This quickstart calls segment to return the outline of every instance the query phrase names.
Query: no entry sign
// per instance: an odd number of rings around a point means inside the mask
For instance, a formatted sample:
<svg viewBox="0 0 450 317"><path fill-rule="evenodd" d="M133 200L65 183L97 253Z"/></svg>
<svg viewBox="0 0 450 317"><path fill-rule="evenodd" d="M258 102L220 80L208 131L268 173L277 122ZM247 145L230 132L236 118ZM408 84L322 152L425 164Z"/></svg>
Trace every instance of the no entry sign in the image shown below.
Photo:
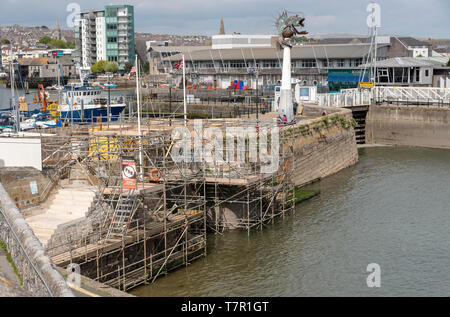
<svg viewBox="0 0 450 317"><path fill-rule="evenodd" d="M136 173L136 162L133 157L122 157L122 188L125 189L136 189L137 180Z"/></svg>

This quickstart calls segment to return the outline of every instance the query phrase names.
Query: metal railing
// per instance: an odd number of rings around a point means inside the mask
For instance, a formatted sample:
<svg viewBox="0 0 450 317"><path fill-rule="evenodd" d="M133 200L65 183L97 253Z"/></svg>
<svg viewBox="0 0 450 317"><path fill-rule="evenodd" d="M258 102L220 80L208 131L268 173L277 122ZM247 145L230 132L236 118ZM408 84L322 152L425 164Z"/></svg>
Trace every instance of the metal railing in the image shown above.
<svg viewBox="0 0 450 317"><path fill-rule="evenodd" d="M54 297L53 293L50 289L48 285L40 272L37 268L36 265L31 259L20 240L10 223L7 216L5 214L0 205L0 214L9 228L9 229L12 234L12 235L18 244L26 260L30 265L37 275L43 284L49 296Z"/></svg>
<svg viewBox="0 0 450 317"><path fill-rule="evenodd" d="M446 88L422 87L405 87L387 86L385 87L377 87L370 89L360 89L356 88L352 89L344 89L337 93L317 94L317 103L322 106L335 107L345 107L366 106L375 103L393 103L411 105L450 105L450 89Z"/></svg>

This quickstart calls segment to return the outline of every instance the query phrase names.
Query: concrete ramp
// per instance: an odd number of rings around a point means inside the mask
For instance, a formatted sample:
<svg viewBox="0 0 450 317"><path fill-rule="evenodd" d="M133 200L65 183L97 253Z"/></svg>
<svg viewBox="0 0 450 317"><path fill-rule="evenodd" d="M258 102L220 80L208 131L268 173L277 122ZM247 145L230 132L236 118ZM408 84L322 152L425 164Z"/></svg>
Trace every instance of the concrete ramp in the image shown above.
<svg viewBox="0 0 450 317"><path fill-rule="evenodd" d="M94 199L95 195L96 187L93 187L81 184L65 185L64 188L58 190L58 191L47 203L40 206L41 209L39 214L36 214L26 218L27 221L36 236L41 242L45 246L59 225L84 217Z"/></svg>

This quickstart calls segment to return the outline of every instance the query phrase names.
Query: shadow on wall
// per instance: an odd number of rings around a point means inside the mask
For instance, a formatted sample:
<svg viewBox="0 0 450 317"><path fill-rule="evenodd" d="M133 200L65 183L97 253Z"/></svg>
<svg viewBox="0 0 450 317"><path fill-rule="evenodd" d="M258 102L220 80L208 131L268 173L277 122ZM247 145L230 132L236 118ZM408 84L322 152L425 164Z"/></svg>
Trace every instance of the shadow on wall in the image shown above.
<svg viewBox="0 0 450 317"><path fill-rule="evenodd" d="M5 163L4 160L0 159L0 167L5 167Z"/></svg>

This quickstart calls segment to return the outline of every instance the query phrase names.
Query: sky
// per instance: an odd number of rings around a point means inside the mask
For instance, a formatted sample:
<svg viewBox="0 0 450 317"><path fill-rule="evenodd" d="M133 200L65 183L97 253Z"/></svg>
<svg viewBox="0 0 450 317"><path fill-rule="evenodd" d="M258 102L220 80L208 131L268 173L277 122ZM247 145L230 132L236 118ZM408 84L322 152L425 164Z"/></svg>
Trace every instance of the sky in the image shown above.
<svg viewBox="0 0 450 317"><path fill-rule="evenodd" d="M124 0L117 2L98 0L1 0L0 25L16 24L30 26L45 25L53 29L57 18L61 28L68 29L66 21L68 15L67 6L71 3L77 3L83 12L93 9L103 9L104 4L129 4L135 6L135 31L157 34L212 35L219 33L220 18L223 17L226 33L238 32L244 34L275 34L274 20L283 9L306 16L306 30L313 34L348 33L346 34L365 35L369 32L366 24L368 0ZM381 8L381 27L378 34L405 36L413 36L423 38L450 38L450 0L376 0Z"/></svg>

